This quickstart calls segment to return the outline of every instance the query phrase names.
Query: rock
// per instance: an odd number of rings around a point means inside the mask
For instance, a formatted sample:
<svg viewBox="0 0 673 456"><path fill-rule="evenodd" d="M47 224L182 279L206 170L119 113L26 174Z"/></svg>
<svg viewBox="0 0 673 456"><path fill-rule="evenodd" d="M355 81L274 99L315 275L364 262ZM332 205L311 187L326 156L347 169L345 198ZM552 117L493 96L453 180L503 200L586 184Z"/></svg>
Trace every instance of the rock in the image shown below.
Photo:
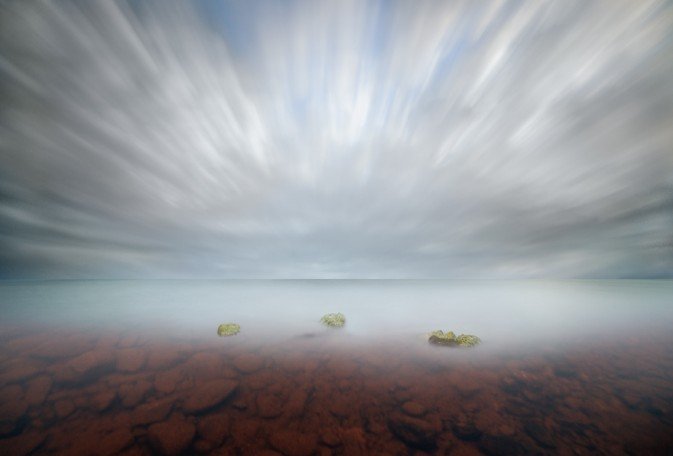
<svg viewBox="0 0 673 456"><path fill-rule="evenodd" d="M62 359L75 357L89 350L93 347L93 339L88 337L70 336L71 337L60 338L57 343L52 340L45 342L33 350L31 354L32 356L52 361Z"/></svg>
<svg viewBox="0 0 673 456"><path fill-rule="evenodd" d="M52 381L50 377L45 376L41 376L33 379L28 383L25 395L25 400L28 406L38 406L43 404L52 386Z"/></svg>
<svg viewBox="0 0 673 456"><path fill-rule="evenodd" d="M202 454L211 454L216 447L212 443L208 441L203 439L197 438L192 444L192 448L195 453Z"/></svg>
<svg viewBox="0 0 673 456"><path fill-rule="evenodd" d="M345 324L345 316L341 313L331 313L323 316L320 321L325 325L331 327L343 327Z"/></svg>
<svg viewBox="0 0 673 456"><path fill-rule="evenodd" d="M237 446L247 445L246 444L254 440L259 431L259 421L251 419L236 419L231 425L231 435Z"/></svg>
<svg viewBox="0 0 673 456"><path fill-rule="evenodd" d="M238 382L226 378L221 380L213 380L199 386L192 391L183 404L183 409L186 413L191 414L201 413L215 407L232 395L238 386Z"/></svg>
<svg viewBox="0 0 673 456"><path fill-rule="evenodd" d="M125 383L119 386L119 396L124 407L133 407L139 404L152 389L152 383L145 380L139 380L132 383Z"/></svg>
<svg viewBox="0 0 673 456"><path fill-rule="evenodd" d="M150 350L147 359L147 368L151 370L160 370L165 369L174 365L183 357L174 350L161 347Z"/></svg>
<svg viewBox="0 0 673 456"><path fill-rule="evenodd" d="M349 455L366 455L370 453L367 450L367 444L364 430L360 427L351 427L341 431L340 437L344 447L344 454Z"/></svg>
<svg viewBox="0 0 673 456"><path fill-rule="evenodd" d="M449 346L472 347L477 345L482 342L477 336L464 334L457 336L451 331L444 332L440 330L438 330L431 333L428 340L431 344Z"/></svg>
<svg viewBox="0 0 673 456"><path fill-rule="evenodd" d="M420 417L426 413L426 409L420 404L416 402L410 401L406 401L402 406L402 411L406 414L415 417Z"/></svg>
<svg viewBox="0 0 673 456"><path fill-rule="evenodd" d="M21 456L30 454L40 447L47 437L46 432L28 431L19 435L5 439L0 440L0 448L3 454Z"/></svg>
<svg viewBox="0 0 673 456"><path fill-rule="evenodd" d="M174 403L173 398L163 398L165 399L155 400L141 404L132 411L131 418L132 425L145 425L155 423L164 420L168 414L172 411Z"/></svg>
<svg viewBox="0 0 673 456"><path fill-rule="evenodd" d="M59 419L63 419L69 416L75 411L75 407L74 403L70 400L66 399L63 399L58 401L54 404L54 408Z"/></svg>
<svg viewBox="0 0 673 456"><path fill-rule="evenodd" d="M436 438L441 429L441 425L424 420L400 414L394 414L388 421L388 425L393 434L409 446L423 450L433 450L436 446Z"/></svg>
<svg viewBox="0 0 673 456"><path fill-rule="evenodd" d="M479 337L472 335L462 334L456 337L456 342L459 346L464 347L472 347L477 345L481 343L481 341Z"/></svg>
<svg viewBox="0 0 673 456"><path fill-rule="evenodd" d="M335 447L341 444L341 440L335 431L329 428L324 428L320 434L320 438L321 442L330 447Z"/></svg>
<svg viewBox="0 0 673 456"><path fill-rule="evenodd" d="M0 403L6 403L4 402L14 401L23 396L23 388L17 384L13 384L0 389Z"/></svg>
<svg viewBox="0 0 673 456"><path fill-rule="evenodd" d="M462 440L467 441L474 441L478 440L481 436L481 432L475 425L472 421L464 420L460 419L450 425L453 432L456 436Z"/></svg>
<svg viewBox="0 0 673 456"><path fill-rule="evenodd" d="M352 414L357 413L357 409L353 407L357 400L357 397L352 393L342 394L344 393L336 393L329 398L328 409L333 415L339 418L345 418Z"/></svg>
<svg viewBox="0 0 673 456"><path fill-rule="evenodd" d="M221 354L210 352L201 352L193 355L182 365L182 370L189 373L192 378L197 378L203 380L207 380L220 379L224 377L230 378L230 375L223 375L227 369L224 358Z"/></svg>
<svg viewBox="0 0 673 456"><path fill-rule="evenodd" d="M36 361L24 358L19 358L2 364L2 373L0 373L0 384L6 384L23 382L32 377L41 373L42 371L41 365Z"/></svg>
<svg viewBox="0 0 673 456"><path fill-rule="evenodd" d="M368 417L364 420L365 422L365 428L368 434L378 436L390 434L384 417L382 416L378 416L378 407L375 406L368 409L363 409L360 416Z"/></svg>
<svg viewBox="0 0 673 456"><path fill-rule="evenodd" d="M300 416L303 414L308 398L308 393L303 389L296 389L291 393L283 407L283 412L286 416L291 418Z"/></svg>
<svg viewBox="0 0 673 456"><path fill-rule="evenodd" d="M279 374L274 375L273 371L267 370L264 371L259 371L247 376L245 379L245 384L250 390L255 391L266 389L269 385L273 384Z"/></svg>
<svg viewBox="0 0 673 456"><path fill-rule="evenodd" d="M436 330L431 333L428 340L431 344L438 345L449 346L453 346L457 345L455 335L451 330L445 333L441 330Z"/></svg>
<svg viewBox="0 0 673 456"><path fill-rule="evenodd" d="M325 364L325 369L329 371L331 375L340 379L344 379L349 378L356 374L360 366L355 362L349 359L337 357L334 357ZM346 382L346 385L351 385L351 382Z"/></svg>
<svg viewBox="0 0 673 456"><path fill-rule="evenodd" d="M246 373L251 373L255 372L260 369L263 365L263 358L256 355L250 354L244 354L236 357L233 361L234 367L241 372Z"/></svg>
<svg viewBox="0 0 673 456"><path fill-rule="evenodd" d="M123 349L117 350L116 355L116 370L123 372L136 372L142 368L145 365L147 357L146 353L142 349L127 348Z"/></svg>
<svg viewBox="0 0 673 456"><path fill-rule="evenodd" d="M240 399L237 399L232 402L232 407L234 407L236 409L241 411L247 409L248 406L246 401L242 399L238 398Z"/></svg>
<svg viewBox="0 0 673 456"><path fill-rule="evenodd" d="M279 416L283 413L283 406L284 402L281 396L271 393L265 393L263 392L258 395L256 402L259 415L264 418L275 418Z"/></svg>
<svg viewBox="0 0 673 456"><path fill-rule="evenodd" d="M130 334L128 335L123 337L118 341L117 346L120 348L131 348L136 346L139 345L140 338L138 335L134 334Z"/></svg>
<svg viewBox="0 0 673 456"><path fill-rule="evenodd" d="M177 455L183 452L188 448L196 433L196 429L194 425L179 415L173 415L169 420L151 425L148 430L147 438L153 450L162 455Z"/></svg>
<svg viewBox="0 0 673 456"><path fill-rule="evenodd" d="M214 415L210 415L200 420L197 426L198 435L211 444L211 448L219 447L229 436L230 419L228 415L224 414L218 414Z"/></svg>
<svg viewBox="0 0 673 456"><path fill-rule="evenodd" d="M240 325L233 323L225 323L218 326L217 332L218 336L231 336L240 333Z"/></svg>
<svg viewBox="0 0 673 456"><path fill-rule="evenodd" d="M89 406L95 410L101 412L107 409L117 397L116 391L106 389L96 393L92 395L89 402Z"/></svg>
<svg viewBox="0 0 673 456"><path fill-rule="evenodd" d="M393 391L393 397L397 402L401 402L403 403L411 399L413 397L412 396L411 392L405 389L397 389Z"/></svg>
<svg viewBox="0 0 673 456"><path fill-rule="evenodd" d="M556 366L553 371L554 373L557 377L566 378L574 378L578 376L578 374L576 370L571 366Z"/></svg>
<svg viewBox="0 0 673 456"><path fill-rule="evenodd" d="M133 444L135 440L134 436L129 429L117 429L103 434L95 447L91 449L96 451L92 454L111 455L116 454Z"/></svg>
<svg viewBox="0 0 673 456"><path fill-rule="evenodd" d="M3 389L0 395L0 436L10 436L15 435L21 432L27 423L27 418L26 413L28 409L28 404L23 400L21 395L9 396L7 395L13 391L22 392L21 388L15 385Z"/></svg>
<svg viewBox="0 0 673 456"><path fill-rule="evenodd" d="M156 375L154 381L154 387L157 392L165 394L169 394L175 391L177 384L183 380L185 376L184 372L180 369L176 368Z"/></svg>
<svg viewBox="0 0 673 456"><path fill-rule="evenodd" d="M284 430L282 431L277 431L269 436L269 444L275 449L288 456L310 456L316 451L317 440L316 436L312 434L308 434L290 430Z"/></svg>
<svg viewBox="0 0 673 456"><path fill-rule="evenodd" d="M536 421L526 421L524 425L524 429L527 434L536 442L543 448L552 449L556 448L553 435L545 426L540 423Z"/></svg>
<svg viewBox="0 0 673 456"><path fill-rule="evenodd" d="M488 455L497 456L509 456L529 454L520 442L518 442L514 437L506 436L483 435L479 444L479 449Z"/></svg>
<svg viewBox="0 0 673 456"><path fill-rule="evenodd" d="M91 381L104 372L111 369L115 359L112 351L106 350L91 350L72 359L66 363L58 366L54 370L54 377L57 382L77 383L82 382Z"/></svg>

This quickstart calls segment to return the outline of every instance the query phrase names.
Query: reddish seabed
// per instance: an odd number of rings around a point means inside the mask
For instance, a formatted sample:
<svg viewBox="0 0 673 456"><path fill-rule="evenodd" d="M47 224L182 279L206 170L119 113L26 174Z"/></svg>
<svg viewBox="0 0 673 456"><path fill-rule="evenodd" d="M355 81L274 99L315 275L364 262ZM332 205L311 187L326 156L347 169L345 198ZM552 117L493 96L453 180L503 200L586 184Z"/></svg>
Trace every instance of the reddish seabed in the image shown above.
<svg viewBox="0 0 673 456"><path fill-rule="evenodd" d="M566 347L540 347L528 353L514 350L483 356L482 347L469 350L430 346L419 340L355 341L344 347L339 331L306 335L268 343L242 333L235 337L180 341L129 331L113 333L17 328L2 328L0 359L0 454L8 454L267 454L303 455L322 454L456 454L671 454L673 450L673 339L667 334L651 334L636 339L606 340Z"/></svg>

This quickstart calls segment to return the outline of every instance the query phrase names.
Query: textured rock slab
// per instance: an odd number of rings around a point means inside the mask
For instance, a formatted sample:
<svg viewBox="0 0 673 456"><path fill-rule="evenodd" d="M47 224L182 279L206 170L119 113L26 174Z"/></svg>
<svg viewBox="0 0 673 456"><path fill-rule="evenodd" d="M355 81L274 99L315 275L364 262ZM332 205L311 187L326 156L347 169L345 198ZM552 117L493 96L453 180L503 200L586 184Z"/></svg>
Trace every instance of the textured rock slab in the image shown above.
<svg viewBox="0 0 673 456"><path fill-rule="evenodd" d="M286 417L292 418L297 417L302 415L306 407L306 404L309 396L308 392L304 389L295 389L289 396L283 407L283 412Z"/></svg>
<svg viewBox="0 0 673 456"><path fill-rule="evenodd" d="M174 404L173 398L166 398L158 400L154 400L141 404L132 411L131 416L131 420L134 425L145 425L161 421L172 411Z"/></svg>
<svg viewBox="0 0 673 456"><path fill-rule="evenodd" d="M275 449L288 456L310 456L316 451L317 438L315 435L298 432L296 431L287 430L285 431L277 431L269 436L269 444Z"/></svg>
<svg viewBox="0 0 673 456"><path fill-rule="evenodd" d="M479 444L479 449L488 455L495 456L509 456L530 454L518 440L513 437L507 436L483 435Z"/></svg>
<svg viewBox="0 0 673 456"><path fill-rule="evenodd" d="M179 455L185 451L191 443L196 433L196 429L194 425L179 415L174 415L167 421L151 425L148 430L147 438L153 450L158 454L169 456Z"/></svg>
<svg viewBox="0 0 673 456"><path fill-rule="evenodd" d="M111 389L106 388L95 392L89 399L88 403L89 407L96 411L101 412L105 410L112 405L112 404L117 397L117 392Z"/></svg>
<svg viewBox="0 0 673 456"><path fill-rule="evenodd" d="M72 400L65 399L61 399L54 404L54 408L57 415L59 419L63 419L69 416L74 412L76 408Z"/></svg>
<svg viewBox="0 0 673 456"><path fill-rule="evenodd" d="M134 407L140 403L147 395L151 391L153 384L146 380L139 380L134 382L120 385L119 390L119 396L124 407Z"/></svg>
<svg viewBox="0 0 673 456"><path fill-rule="evenodd" d="M99 374L112 368L115 361L115 357L113 352L108 350L90 350L70 360L64 364L59 365L54 368L54 379L58 382L76 383L94 380Z"/></svg>
<svg viewBox="0 0 673 456"><path fill-rule="evenodd" d="M263 418L275 418L281 415L284 409L284 402L283 398L275 394L261 392L258 396L256 402L259 416Z"/></svg>
<svg viewBox="0 0 673 456"><path fill-rule="evenodd" d="M154 347L148 350L147 363L147 368L151 370L159 370L168 368L175 365L182 359L182 355L174 350L169 348L159 347Z"/></svg>
<svg viewBox="0 0 673 456"><path fill-rule="evenodd" d="M413 401L406 401L402 406L402 411L406 414L410 416L417 417L423 416L426 412L425 406Z"/></svg>
<svg viewBox="0 0 673 456"><path fill-rule="evenodd" d="M220 404L233 394L238 386L238 382L226 378L221 380L213 380L200 385L192 391L183 403L183 410L189 414L197 414L208 410Z"/></svg>
<svg viewBox="0 0 673 456"><path fill-rule="evenodd" d="M227 414L216 414L205 417L199 421L197 428L198 435L203 439L209 443L210 448L214 448L219 446L229 437L230 419Z"/></svg>
<svg viewBox="0 0 673 456"><path fill-rule="evenodd" d="M441 423L437 423L400 414L394 414L388 421L388 425L393 434L409 446L424 450L433 450L436 446L436 440L437 436L441 430Z"/></svg>
<svg viewBox="0 0 673 456"><path fill-rule="evenodd" d="M226 362L221 354L210 352L203 352L195 354L184 362L183 369L195 378L207 380L222 378L226 367Z"/></svg>
<svg viewBox="0 0 673 456"><path fill-rule="evenodd" d="M137 372L146 364L147 355L144 350L132 348L124 348L116 351L116 370L123 372Z"/></svg>
<svg viewBox="0 0 673 456"><path fill-rule="evenodd" d="M252 373L262 368L264 362L263 358L257 355L251 354L244 354L236 357L233 361L234 367L238 370L243 373Z"/></svg>
<svg viewBox="0 0 673 456"><path fill-rule="evenodd" d="M69 336L53 340L45 341L31 351L31 356L50 360L55 360L69 358L73 358L86 352L92 349L95 340L93 337L81 336Z"/></svg>
<svg viewBox="0 0 673 456"><path fill-rule="evenodd" d="M30 406L38 406L43 404L48 394L52 387L52 381L50 376L41 376L32 379L28 382L25 397L26 403Z"/></svg>
<svg viewBox="0 0 673 456"><path fill-rule="evenodd" d="M169 394L175 391L178 384L185 379L185 373L182 369L175 368L159 373L155 376L154 383L154 387L157 392L164 394Z"/></svg>
<svg viewBox="0 0 673 456"><path fill-rule="evenodd" d="M42 432L30 431L31 432L26 432L14 437L0 440L0 453L2 454L19 456L28 455L39 447L46 440L46 434Z"/></svg>
<svg viewBox="0 0 673 456"><path fill-rule="evenodd" d="M455 435L462 440L467 441L474 441L478 440L481 436L481 432L475 425L472 421L465 419L459 419L451 424L451 428L454 434Z"/></svg>

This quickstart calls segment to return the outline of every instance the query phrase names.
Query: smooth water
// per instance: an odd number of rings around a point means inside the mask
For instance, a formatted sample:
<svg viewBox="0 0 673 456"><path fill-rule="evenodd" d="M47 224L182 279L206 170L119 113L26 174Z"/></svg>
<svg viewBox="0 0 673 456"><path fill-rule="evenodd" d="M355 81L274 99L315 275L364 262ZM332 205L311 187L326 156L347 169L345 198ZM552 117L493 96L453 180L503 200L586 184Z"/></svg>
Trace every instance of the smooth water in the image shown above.
<svg viewBox="0 0 673 456"><path fill-rule="evenodd" d="M149 454L153 453L284 454L491 454L600 453L665 454L673 449L673 281L461 281L315 281L71 281L2 283L0 291L0 454ZM479 335L484 343L471 349L430 346L426 334L434 328ZM346 327L334 330L320 325L322 314L339 311L347 315ZM219 338L216 333L218 323L237 322L243 328L238 336Z"/></svg>

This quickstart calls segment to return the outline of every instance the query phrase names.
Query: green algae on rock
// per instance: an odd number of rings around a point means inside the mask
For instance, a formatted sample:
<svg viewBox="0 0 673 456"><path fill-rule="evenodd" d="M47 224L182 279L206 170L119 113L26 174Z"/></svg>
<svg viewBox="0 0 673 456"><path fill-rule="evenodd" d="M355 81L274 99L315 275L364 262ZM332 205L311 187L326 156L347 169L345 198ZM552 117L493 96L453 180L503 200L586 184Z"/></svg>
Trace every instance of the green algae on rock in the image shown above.
<svg viewBox="0 0 673 456"><path fill-rule="evenodd" d="M428 339L430 343L438 345L453 346L457 345L456 338L455 334L451 331L447 331L445 334L442 330L436 330L431 333L429 339Z"/></svg>
<svg viewBox="0 0 673 456"><path fill-rule="evenodd" d="M472 347L477 345L482 342L481 341L479 337L472 335L462 334L456 337L456 341L459 346L468 347Z"/></svg>
<svg viewBox="0 0 673 456"><path fill-rule="evenodd" d="M345 324L345 316L341 313L331 313L323 316L320 321L326 326L335 327L343 327Z"/></svg>
<svg viewBox="0 0 673 456"><path fill-rule="evenodd" d="M472 347L480 343L481 341L477 336L462 334L457 337L453 331L444 332L440 330L437 330L430 333L428 341L432 344L446 346L451 346Z"/></svg>
<svg viewBox="0 0 673 456"><path fill-rule="evenodd" d="M219 324L217 331L218 336L229 336L234 335L239 333L240 329L240 325L239 325L235 323L227 323L223 324Z"/></svg>

